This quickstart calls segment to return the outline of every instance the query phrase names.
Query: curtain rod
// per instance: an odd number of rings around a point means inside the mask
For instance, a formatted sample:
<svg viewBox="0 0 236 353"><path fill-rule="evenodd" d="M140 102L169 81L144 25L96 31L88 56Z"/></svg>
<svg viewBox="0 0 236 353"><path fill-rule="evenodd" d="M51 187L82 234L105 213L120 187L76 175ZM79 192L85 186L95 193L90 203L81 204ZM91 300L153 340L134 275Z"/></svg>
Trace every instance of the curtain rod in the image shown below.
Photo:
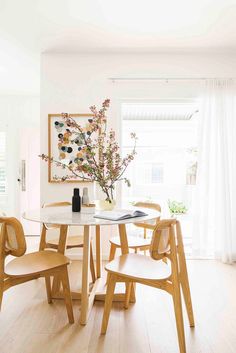
<svg viewBox="0 0 236 353"><path fill-rule="evenodd" d="M201 80L201 81L211 79L234 79L230 77L226 78L213 77L213 78L202 77L198 78L190 77L183 78L185 77L175 77L177 78L172 77L166 78L154 77L146 78L142 77L138 78L114 77L110 77L112 78L108 78L108 80L115 81L169 81L178 80L180 81Z"/></svg>

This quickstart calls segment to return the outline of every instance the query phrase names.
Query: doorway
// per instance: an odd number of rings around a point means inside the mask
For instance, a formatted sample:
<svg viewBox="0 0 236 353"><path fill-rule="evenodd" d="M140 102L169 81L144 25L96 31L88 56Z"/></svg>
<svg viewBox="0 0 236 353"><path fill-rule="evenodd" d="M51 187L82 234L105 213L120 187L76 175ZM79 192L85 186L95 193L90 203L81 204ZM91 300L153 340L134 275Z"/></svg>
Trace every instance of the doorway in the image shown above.
<svg viewBox="0 0 236 353"><path fill-rule="evenodd" d="M38 224L26 221L22 217L22 213L30 209L35 209L40 207L40 175L39 171L40 165L40 160L38 156L40 152L40 141L39 137L40 133L40 105L38 96L22 96L1 96L0 99L0 211L4 212L7 216L17 217L23 224L24 230L26 235L39 235L40 228Z"/></svg>

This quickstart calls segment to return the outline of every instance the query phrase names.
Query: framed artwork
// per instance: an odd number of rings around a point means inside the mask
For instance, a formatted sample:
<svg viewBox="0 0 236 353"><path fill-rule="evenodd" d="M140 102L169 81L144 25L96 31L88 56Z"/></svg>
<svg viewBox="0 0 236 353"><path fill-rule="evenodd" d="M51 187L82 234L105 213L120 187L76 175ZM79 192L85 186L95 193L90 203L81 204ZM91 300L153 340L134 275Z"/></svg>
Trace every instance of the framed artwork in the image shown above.
<svg viewBox="0 0 236 353"><path fill-rule="evenodd" d="M78 157L82 163L85 156L83 152L83 146L84 148L83 139L79 136L74 134L75 139L73 139L73 128L68 128L61 114L48 114L48 154L49 158L53 158L67 165L75 162ZM54 163L48 162L48 181L51 183L57 183L64 182L62 183L81 182L87 182L77 178L64 181L60 179L70 173L68 169L64 169L59 167ZM69 114L82 128L86 134L90 133L89 129L89 125L93 116L92 114ZM74 142L70 143L72 139ZM93 135L97 136L93 132Z"/></svg>

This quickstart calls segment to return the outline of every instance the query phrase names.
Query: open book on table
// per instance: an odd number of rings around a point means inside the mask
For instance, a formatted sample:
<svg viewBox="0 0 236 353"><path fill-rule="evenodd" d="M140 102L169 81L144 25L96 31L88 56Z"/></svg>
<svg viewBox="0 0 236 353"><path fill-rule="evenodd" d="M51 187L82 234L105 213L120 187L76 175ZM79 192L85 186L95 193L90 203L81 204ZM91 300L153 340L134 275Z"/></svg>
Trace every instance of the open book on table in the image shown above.
<svg viewBox="0 0 236 353"><path fill-rule="evenodd" d="M102 211L94 215L95 218L105 219L113 221L120 221L131 218L147 216L148 215L144 212L139 210L117 210L113 211Z"/></svg>

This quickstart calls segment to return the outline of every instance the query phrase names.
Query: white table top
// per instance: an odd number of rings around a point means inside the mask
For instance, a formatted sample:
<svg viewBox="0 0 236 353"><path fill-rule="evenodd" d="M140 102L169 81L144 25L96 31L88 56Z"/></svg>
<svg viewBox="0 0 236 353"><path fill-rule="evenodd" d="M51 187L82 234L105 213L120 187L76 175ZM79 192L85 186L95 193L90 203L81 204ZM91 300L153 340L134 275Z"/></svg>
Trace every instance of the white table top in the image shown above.
<svg viewBox="0 0 236 353"><path fill-rule="evenodd" d="M94 218L94 214L102 211L95 211L95 213L83 213L83 211L79 212L72 212L71 206L66 206L64 207L49 207L25 212L23 215L24 219L36 222L51 224L79 226L89 225L93 226L100 225L108 225L123 224L136 223L153 220L160 216L160 212L153 210L141 208L136 208L143 211L149 215L142 217L136 217L127 219L120 221L111 221L104 219ZM132 208L135 209L135 207Z"/></svg>

